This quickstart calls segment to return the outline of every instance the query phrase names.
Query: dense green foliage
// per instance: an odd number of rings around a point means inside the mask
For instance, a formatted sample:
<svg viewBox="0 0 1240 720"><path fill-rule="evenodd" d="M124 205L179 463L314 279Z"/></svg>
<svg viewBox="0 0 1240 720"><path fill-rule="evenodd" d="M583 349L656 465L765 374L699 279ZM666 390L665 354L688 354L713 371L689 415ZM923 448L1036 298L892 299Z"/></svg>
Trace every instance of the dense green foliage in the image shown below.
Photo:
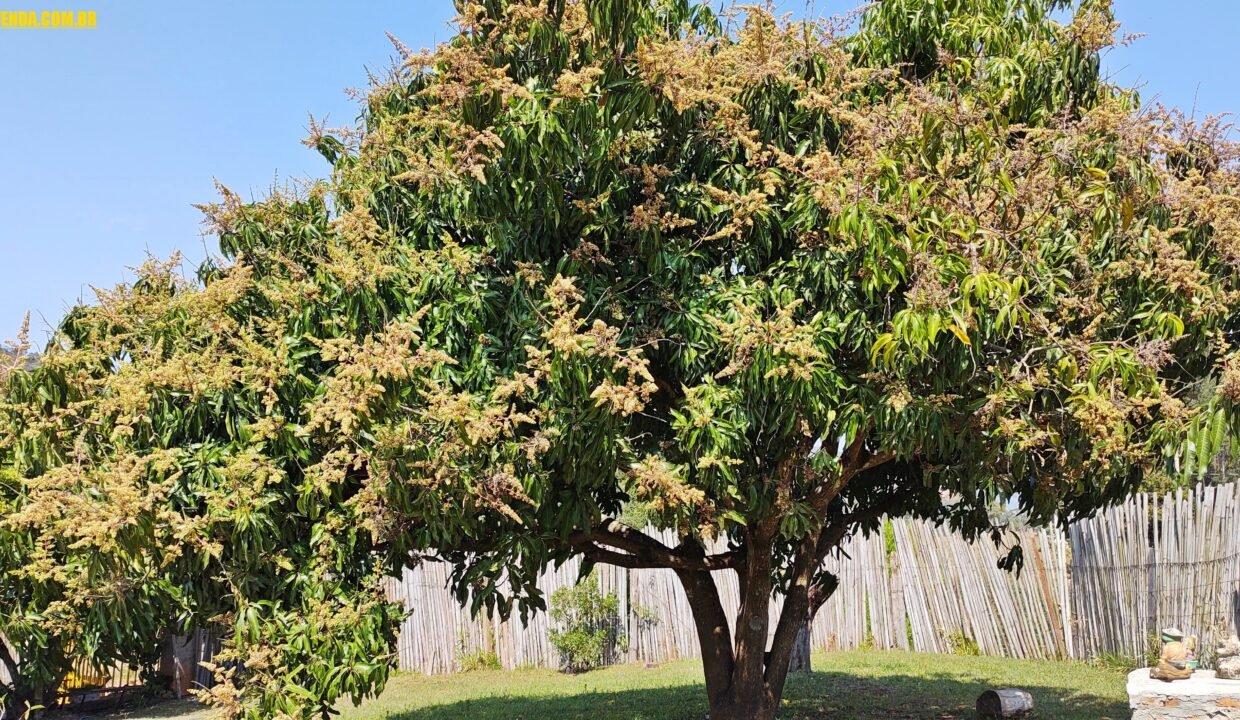
<svg viewBox="0 0 1240 720"><path fill-rule="evenodd" d="M561 669L567 672L584 672L602 665L616 656L617 651L622 652L627 639L623 634L623 619L620 615L618 597L613 593L602 595L596 575L591 575L574 586L557 589L551 596L548 614L553 624L549 638L552 645L561 655Z"/></svg>
<svg viewBox="0 0 1240 720"><path fill-rule="evenodd" d="M727 16L686 0L488 0L462 4L458 35L433 53L410 54L366 95L359 128L315 131L309 141L333 165L330 179L245 204L231 193L205 210L224 256L188 281L164 263L71 314L35 369L9 371L0 400L0 451L22 479L5 489L3 531L21 539L3 582L39 586L6 621L29 624L61 647L122 648L158 631L215 622L232 627L228 651L208 700L231 715L303 717L383 686L399 611L383 598L378 579L427 554L450 560L461 600L504 613L544 607L534 582L542 568L565 559L675 569L694 608L713 718L770 718L778 707L797 630L836 586L818 562L851 533L877 529L881 516L912 514L944 521L974 537L990 532L993 501L1014 496L1033 523L1068 522L1134 490L1151 468L1194 474L1234 430L1240 368L1232 343L1240 246L1237 155L1217 123L1190 124L1101 81L1098 55L1116 31L1105 0L883 0L866 11L857 26L781 22L761 7ZM680 540L668 546L614 520L631 500ZM735 571L743 594L736 619L727 621L709 571ZM1220 390L1206 403L1192 403L1194 384L1213 375ZM777 627L768 627L771 591L786 594Z"/></svg>
<svg viewBox="0 0 1240 720"><path fill-rule="evenodd" d="M42 627L39 614L31 610L44 605L57 596L47 596L45 583L7 578L0 585L0 625L3 629L4 642L0 642L0 663L7 681L0 693L4 706L22 710L44 704L44 690L58 685L67 667L69 653L52 633ZM31 552L31 537L0 526L0 567L10 570L28 564ZM7 514L14 509L18 477L11 468L0 465L0 486L5 488L0 505L0 512Z"/></svg>

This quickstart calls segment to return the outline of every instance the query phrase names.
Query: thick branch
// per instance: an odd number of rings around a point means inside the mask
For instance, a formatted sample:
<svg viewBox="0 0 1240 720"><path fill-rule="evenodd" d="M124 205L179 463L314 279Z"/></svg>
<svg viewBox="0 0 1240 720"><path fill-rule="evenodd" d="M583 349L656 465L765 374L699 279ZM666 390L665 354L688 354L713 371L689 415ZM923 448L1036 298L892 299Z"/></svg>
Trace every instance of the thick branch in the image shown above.
<svg viewBox="0 0 1240 720"><path fill-rule="evenodd" d="M896 453L890 451L875 453L867 453L864 448L865 434L860 434L845 451L841 459L841 471L839 476L823 481L812 490L807 498L807 503L821 515L825 515L830 504L856 475L896 459Z"/></svg>
<svg viewBox="0 0 1240 720"><path fill-rule="evenodd" d="M672 549L658 540L642 532L613 519L605 519L595 526L591 533L591 538L606 545L633 553L644 552L649 552L661 555L669 555L673 553Z"/></svg>
<svg viewBox="0 0 1240 720"><path fill-rule="evenodd" d="M809 534L800 544L794 563L792 580L787 592L775 632L764 675L767 691L774 699L781 695L788 671L792 653L800 630L812 616L810 600L811 584L816 569L821 562L821 557L817 554L818 539Z"/></svg>
<svg viewBox="0 0 1240 720"><path fill-rule="evenodd" d="M633 555L618 552L599 547L595 545L578 545L577 548L588 561L633 569L649 569L659 567L666 567Z"/></svg>
<svg viewBox="0 0 1240 720"><path fill-rule="evenodd" d="M815 570L820 566L827 554L844 540L855 526L865 521L880 518L886 513L887 507L883 505L860 510L841 516L821 530L814 552L815 561L814 566ZM831 592L827 591L821 586L815 586L810 589L809 600L809 610L811 617L830 596Z"/></svg>
<svg viewBox="0 0 1240 720"><path fill-rule="evenodd" d="M13 689L17 687L20 671L17 660L16 652L3 637L0 637L0 660L4 665L11 682Z"/></svg>
<svg viewBox="0 0 1240 720"><path fill-rule="evenodd" d="M652 557L647 554L632 554L619 552L589 543L574 543L574 547L592 562L608 564L634 569L666 569L708 572L733 567L735 557L733 553L707 555L700 558L691 558L673 554L666 557Z"/></svg>
<svg viewBox="0 0 1240 720"><path fill-rule="evenodd" d="M703 659L703 667L707 689L712 707L722 704L734 689L733 675L735 667L735 655L726 615L720 601L717 588L710 574L706 572L677 570L676 573L682 584L690 604Z"/></svg>
<svg viewBox="0 0 1240 720"><path fill-rule="evenodd" d="M896 458L896 453L888 451L869 455L861 464L857 469L855 474L880 466Z"/></svg>
<svg viewBox="0 0 1240 720"><path fill-rule="evenodd" d="M671 548L654 538L612 519L605 519L587 533L580 533L569 538L569 543L594 561L632 568L668 568L676 570L707 571L721 570L736 567L738 555L734 552L705 555Z"/></svg>

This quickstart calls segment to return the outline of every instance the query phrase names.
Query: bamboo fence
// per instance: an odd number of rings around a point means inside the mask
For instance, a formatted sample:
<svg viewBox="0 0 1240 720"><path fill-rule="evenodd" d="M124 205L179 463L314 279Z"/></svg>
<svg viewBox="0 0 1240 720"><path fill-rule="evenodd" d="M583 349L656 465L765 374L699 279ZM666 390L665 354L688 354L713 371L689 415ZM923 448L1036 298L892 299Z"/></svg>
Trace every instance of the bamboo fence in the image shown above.
<svg viewBox="0 0 1240 720"><path fill-rule="evenodd" d="M985 541L970 543L951 531L920 520L894 519L883 533L849 539L824 565L839 577L839 588L817 613L810 630L814 649L896 648L935 653L971 653L1018 658L1091 658L1113 655L1135 660L1149 655L1161 628L1173 625L1202 638L1200 656L1209 668L1218 636L1236 632L1240 616L1240 482L1159 495L1141 495L1069 527L1067 531L1030 529L1015 534L1026 556L1021 573L999 570L997 561L1008 551ZM407 610L398 639L398 666L403 670L432 674L456 672L471 658L493 656L503 668L559 666L560 658L550 642L547 614L507 618L475 617L458 604L448 588L449 566L429 560L387 581L388 596ZM671 570L633 570L599 565L596 571L602 593L615 593L619 605L616 633L625 638L611 659L618 662L660 662L699 654L688 600ZM546 597L578 581L579 563L571 561L543 573L538 584ZM737 578L730 570L714 573L725 612L733 618L738 604ZM195 659L208 660L219 642L201 632L193 638ZM210 685L208 673L200 669L193 679L195 685ZM677 542L669 533L647 530L667 543ZM778 596L772 606L772 621L781 608Z"/></svg>
<svg viewBox="0 0 1240 720"><path fill-rule="evenodd" d="M889 549L883 534L852 538L825 565L840 578L838 589L817 614L811 626L811 645L817 649L898 648L935 652L969 652L1016 657L1067 657L1066 544L1061 536L1043 531L1020 532L1021 545L1033 549L1020 575L999 570L996 564L1004 552L987 543L968 543L958 536L925 521L893 520L894 547ZM492 653L503 667L557 667L560 659L549 641L547 615L539 613L527 620L474 618L457 604L446 589L449 569L442 563L426 562L389 583L389 595L408 610L398 645L400 668L429 674L459 671L463 659ZM617 660L634 662L660 662L699 655L688 599L671 570L639 570L601 566L595 570L603 593L615 593L619 601L621 633L627 640ZM546 597L577 580L579 565L572 560L540 577L539 586ZM730 570L713 573L725 612L733 618L740 598L736 578ZM773 629L782 603L777 596L771 607ZM647 530L669 543L675 539L658 531Z"/></svg>
<svg viewBox="0 0 1240 720"><path fill-rule="evenodd" d="M1021 573L999 570L998 561L1008 551L985 541L970 543L951 531L922 520L892 519L889 539L882 534L852 538L824 565L839 577L839 588L813 619L810 642L815 649L841 650L863 647L1030 658L1147 657L1161 628L1173 625L1201 637L1201 657L1208 668L1218 636L1236 632L1240 616L1240 483L1199 487L1162 496L1141 495L1073 525L1066 531L1033 528L1015 534L1026 558ZM461 658L480 652L493 653L503 667L557 667L559 658L549 641L547 616L538 613L527 621L472 618L446 591L448 568L430 561L391 582L389 593L409 611L399 640L400 668L429 674L459 670ZM599 565L597 572L602 592L614 592L619 600L621 632L628 640L617 660L655 663L699 654L688 601L671 570L632 570ZM579 566L573 561L543 575L538 585L547 596L577 580ZM739 601L736 577L727 570L714 574L725 610L731 618ZM666 542L676 542L667 534L649 530ZM776 597L773 618L781 606Z"/></svg>
<svg viewBox="0 0 1240 720"><path fill-rule="evenodd" d="M1240 483L1216 486L1200 486L1188 492L1181 490L1161 496L1142 495L1129 502L1100 512L1094 518L1074 524L1069 531L1072 557L1073 611L1076 616L1075 653L1086 658L1109 655L1131 658L1149 657L1157 648L1160 630L1171 625L1201 638L1199 654L1209 667L1219 636L1235 633L1240 619Z"/></svg>

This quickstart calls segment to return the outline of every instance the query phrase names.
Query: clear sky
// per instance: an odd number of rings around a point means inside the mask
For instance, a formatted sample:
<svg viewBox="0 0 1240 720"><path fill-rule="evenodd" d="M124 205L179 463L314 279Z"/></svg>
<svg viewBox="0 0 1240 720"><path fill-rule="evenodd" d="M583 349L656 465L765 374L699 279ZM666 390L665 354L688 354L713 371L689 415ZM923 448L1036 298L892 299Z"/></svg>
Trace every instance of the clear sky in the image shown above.
<svg viewBox="0 0 1240 720"><path fill-rule="evenodd" d="M193 265L214 249L214 240L200 236L200 214L190 205L214 200L214 178L248 198L261 194L276 180L325 174L326 163L302 144L309 112L335 123L352 123L357 110L343 89L366 85L366 68L384 69L393 50L384 33L390 31L412 48L430 46L449 37L450 0L350 3L309 0L138 2L58 0L54 3L0 1L0 10L48 8L96 10L97 29L68 31L0 30L0 339L13 336L26 310L31 311L33 336L40 343L75 300L94 298L90 288L114 285L150 253L161 258L179 249ZM1107 70L1125 85L1142 84L1144 97L1206 114L1240 109L1240 0L1115 0L1116 11L1126 30L1147 35L1130 47L1113 50L1106 59ZM838 12L858 4L847 0L816 0L818 13ZM803 9L804 0L783 0L784 8Z"/></svg>

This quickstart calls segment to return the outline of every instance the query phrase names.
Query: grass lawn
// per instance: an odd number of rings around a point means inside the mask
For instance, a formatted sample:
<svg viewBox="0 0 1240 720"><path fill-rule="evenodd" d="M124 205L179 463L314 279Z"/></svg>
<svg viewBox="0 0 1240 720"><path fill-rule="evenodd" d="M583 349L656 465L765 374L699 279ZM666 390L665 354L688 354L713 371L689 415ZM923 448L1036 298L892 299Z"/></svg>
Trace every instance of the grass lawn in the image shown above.
<svg viewBox="0 0 1240 720"><path fill-rule="evenodd" d="M938 720L973 718L975 698L986 688L1015 686L1027 689L1035 696L1035 718L1062 720L1120 720L1128 717L1124 671L1082 664L876 651L856 651L814 655L814 672L790 678L780 719L789 720L831 719ZM653 668L631 665L614 667L571 677L547 670L481 671L461 675L429 677L403 674L394 677L383 695L356 708L347 706L340 720L614 720L703 720L707 714L698 662L680 661ZM126 714L128 720L167 718L205 720L207 714L193 704L163 704Z"/></svg>

